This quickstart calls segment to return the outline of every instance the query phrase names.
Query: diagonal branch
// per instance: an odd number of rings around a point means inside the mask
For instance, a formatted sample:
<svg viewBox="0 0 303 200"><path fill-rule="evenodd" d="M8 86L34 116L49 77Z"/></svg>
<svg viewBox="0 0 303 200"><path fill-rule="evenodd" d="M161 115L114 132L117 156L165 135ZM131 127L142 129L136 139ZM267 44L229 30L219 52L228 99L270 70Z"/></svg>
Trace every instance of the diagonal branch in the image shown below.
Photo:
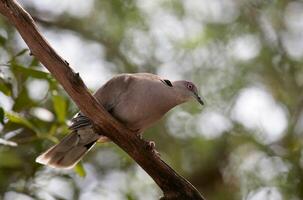
<svg viewBox="0 0 303 200"><path fill-rule="evenodd" d="M179 175L163 161L146 148L146 143L114 119L94 98L88 91L78 73L74 73L67 62L61 58L47 42L38 30L32 18L15 0L0 0L0 13L7 17L10 22L15 26L35 57L42 63L61 84L66 91L78 106L80 110L96 124L99 130L107 136L125 151L149 174L162 190L164 194L163 199L192 199L203 200L203 198L199 192L185 179Z"/></svg>

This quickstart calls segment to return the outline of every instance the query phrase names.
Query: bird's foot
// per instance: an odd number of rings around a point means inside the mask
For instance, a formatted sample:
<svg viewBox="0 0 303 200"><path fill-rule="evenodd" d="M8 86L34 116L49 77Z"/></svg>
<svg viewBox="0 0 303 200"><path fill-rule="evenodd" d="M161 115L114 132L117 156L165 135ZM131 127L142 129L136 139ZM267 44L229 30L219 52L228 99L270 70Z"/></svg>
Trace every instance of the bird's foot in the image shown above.
<svg viewBox="0 0 303 200"><path fill-rule="evenodd" d="M147 145L147 149L150 150L154 150L156 145L155 146L155 142L153 141L146 141Z"/></svg>
<svg viewBox="0 0 303 200"><path fill-rule="evenodd" d="M142 135L143 134L139 133L134 134L141 140L143 139L142 136Z"/></svg>
<svg viewBox="0 0 303 200"><path fill-rule="evenodd" d="M161 156L159 152L155 149L155 145L156 146L154 141L146 141L146 145L147 149L151 151L153 154L159 157Z"/></svg>
<svg viewBox="0 0 303 200"><path fill-rule="evenodd" d="M136 133L136 136L145 143L146 149L152 152L153 154L154 155L160 157L160 153L155 149L155 145L156 146L154 141L148 141L144 139L143 138L141 133Z"/></svg>

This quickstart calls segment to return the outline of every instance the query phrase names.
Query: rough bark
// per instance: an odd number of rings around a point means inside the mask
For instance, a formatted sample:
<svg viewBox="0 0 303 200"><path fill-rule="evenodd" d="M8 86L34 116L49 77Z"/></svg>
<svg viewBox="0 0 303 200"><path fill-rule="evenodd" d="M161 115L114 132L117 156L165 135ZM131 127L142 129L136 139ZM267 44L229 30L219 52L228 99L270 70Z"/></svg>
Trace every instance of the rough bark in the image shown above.
<svg viewBox="0 0 303 200"><path fill-rule="evenodd" d="M178 174L162 160L148 149L145 141L141 139L134 134L113 118L94 98L89 92L78 73L73 72L68 63L58 55L41 34L38 30L31 16L14 0L0 0L0 13L6 17L16 28L28 46L32 54L44 65L63 87L77 105L81 111L95 123L97 128L131 156L153 179L162 190L164 195L161 199L204 199L201 195L188 181Z"/></svg>

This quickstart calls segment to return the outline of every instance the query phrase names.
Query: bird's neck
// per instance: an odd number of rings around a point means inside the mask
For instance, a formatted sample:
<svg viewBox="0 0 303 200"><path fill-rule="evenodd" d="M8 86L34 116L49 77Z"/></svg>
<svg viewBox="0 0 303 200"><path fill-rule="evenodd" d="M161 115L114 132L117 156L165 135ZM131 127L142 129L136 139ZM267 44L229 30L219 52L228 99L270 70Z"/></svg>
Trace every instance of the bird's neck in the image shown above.
<svg viewBox="0 0 303 200"><path fill-rule="evenodd" d="M170 92L170 95L166 95L166 96L162 98L167 98L161 102L166 102L161 104L163 105L161 106L163 111L166 112L173 108L174 107L187 101L186 100L182 95L181 96L179 92L175 90L172 90L168 92Z"/></svg>

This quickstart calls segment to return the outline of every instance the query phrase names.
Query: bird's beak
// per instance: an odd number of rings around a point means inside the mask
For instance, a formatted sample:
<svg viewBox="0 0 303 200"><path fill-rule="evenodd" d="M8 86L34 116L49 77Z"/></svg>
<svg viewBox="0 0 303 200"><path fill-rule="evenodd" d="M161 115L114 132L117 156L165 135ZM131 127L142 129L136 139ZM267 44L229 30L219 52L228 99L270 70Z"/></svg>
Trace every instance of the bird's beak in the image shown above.
<svg viewBox="0 0 303 200"><path fill-rule="evenodd" d="M196 101L197 100L203 107L204 103L204 102L202 98L196 93L194 93Z"/></svg>

